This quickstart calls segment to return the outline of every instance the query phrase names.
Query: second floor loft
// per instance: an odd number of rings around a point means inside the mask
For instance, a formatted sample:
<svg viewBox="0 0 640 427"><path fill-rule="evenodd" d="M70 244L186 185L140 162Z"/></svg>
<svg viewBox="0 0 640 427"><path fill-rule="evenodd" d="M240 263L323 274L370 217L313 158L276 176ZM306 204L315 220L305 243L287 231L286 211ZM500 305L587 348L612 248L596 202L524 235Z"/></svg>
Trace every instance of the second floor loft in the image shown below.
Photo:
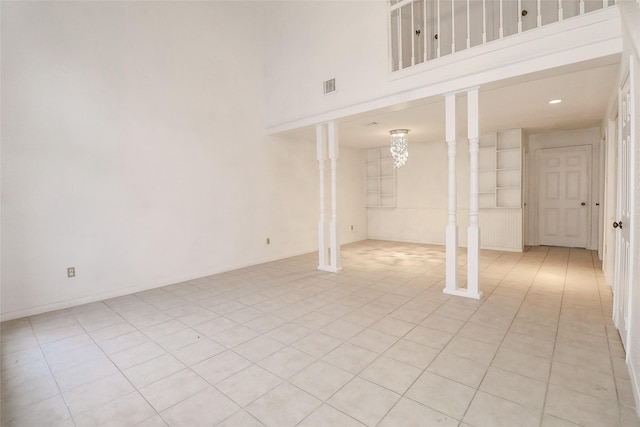
<svg viewBox="0 0 640 427"><path fill-rule="evenodd" d="M521 19L522 30L518 32L517 17L514 29L505 30L503 9L503 38L498 28L493 32L485 28L484 43L481 24L479 39L474 31L467 49L467 14L461 24L455 23L455 33L464 30L461 41L456 40L454 51L450 42L447 52L439 36L441 52L439 58L428 45L422 62L411 62L411 54L406 67L391 69L389 18L394 6L386 0L336 2L284 2L267 15L270 45L279 47L269 50L265 59L266 73L267 126L270 133L289 132L319 123L376 110L405 108L408 103L430 102L431 98L477 86L484 90L491 90L527 81L533 81L563 74L598 68L620 62L621 54L638 29L627 10L636 8L636 0L619 0L605 3L584 2L584 14L580 14L580 2L572 3L575 13L567 11L570 0L562 0L562 20L541 19L541 27L531 26ZM471 0L468 6L488 10L491 0ZM329 79L335 83L335 91L326 93L323 83ZM558 0L541 0L540 5L546 11L549 4L560 4ZM438 6L435 0L420 1L422 5ZM453 0L461 3L466 14L467 0ZM527 17L536 16L538 12L527 9ZM507 2L518 4L518 0L503 0L503 8ZM424 38L426 30L423 26L419 36ZM405 6L410 3L397 3L398 7Z"/></svg>
<svg viewBox="0 0 640 427"><path fill-rule="evenodd" d="M391 71L403 70L428 61L544 26L590 13L616 4L616 0L389 0L389 34Z"/></svg>

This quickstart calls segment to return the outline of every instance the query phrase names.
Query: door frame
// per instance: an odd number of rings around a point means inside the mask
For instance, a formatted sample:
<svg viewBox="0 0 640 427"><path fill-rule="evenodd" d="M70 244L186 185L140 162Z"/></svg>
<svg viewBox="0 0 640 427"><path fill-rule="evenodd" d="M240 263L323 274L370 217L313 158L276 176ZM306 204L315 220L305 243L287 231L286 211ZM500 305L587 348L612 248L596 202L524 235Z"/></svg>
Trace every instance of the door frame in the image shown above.
<svg viewBox="0 0 640 427"><path fill-rule="evenodd" d="M588 249L591 241L592 231L591 209L593 197L592 191L593 183L592 171L593 153L593 146L588 144L575 145L564 147L555 147L543 148L536 150L536 176L539 182L541 175L542 162L540 160L543 154L552 150L561 150L563 151L573 149L587 152L586 177L586 186L587 188L586 203L585 231L585 248ZM537 194L536 201L536 228L538 233L535 238L540 242L540 222L541 218L540 211L541 206L539 202L541 193L539 184L536 189Z"/></svg>
<svg viewBox="0 0 640 427"><path fill-rule="evenodd" d="M629 230L629 258L627 276L629 280L626 296L626 308L629 313L629 324L624 325L624 336L619 324L625 320L619 318L620 294L619 289L621 285L619 281L619 261L621 236L619 230L616 231L613 295L613 323L620 334L624 344L628 345L631 333L632 326L630 321L631 317L631 311L634 290L632 284L634 272L635 250L635 235L634 212L632 211L627 226ZM621 105L622 90L627 79L629 80L630 103L630 130L629 151L630 155L628 181L633 185L635 174L635 127L635 118L634 91L634 62L632 56L621 75L620 83L618 87L618 103L617 134L616 143L619 149L622 136L622 116L625 112ZM620 187L619 180L616 180L617 191L616 210L617 220L620 220L621 212ZM631 211L634 207L636 189L632 185L629 191L629 204ZM616 159L616 167L617 175L620 175L620 155L619 150Z"/></svg>
<svg viewBox="0 0 640 427"><path fill-rule="evenodd" d="M587 250L596 250L599 243L598 232L599 208L596 204L601 202L599 191L600 184L594 177L599 177L600 149L601 140L599 127L586 128L568 131L557 131L540 134L544 138L533 138L535 135L527 135L528 155L525 179L528 190L525 206L528 212L528 221L523 225L527 230L526 234L525 246L539 246L539 233L538 202L539 192L538 185L540 168L538 158L538 150L553 148L569 148L577 146L587 146L591 147L590 161L587 167L589 178L589 203L587 213ZM568 142L564 144L555 143L555 139L563 136L569 134L567 138Z"/></svg>
<svg viewBox="0 0 640 427"><path fill-rule="evenodd" d="M608 122L605 152L605 188L603 197L604 205L604 212L600 222L603 226L603 233L602 240L599 246L602 247L603 257L603 270L605 274L605 279L608 285L613 288L615 279L616 237L615 231L612 227L612 223L617 220L617 170L618 130L618 111L616 102L612 109Z"/></svg>

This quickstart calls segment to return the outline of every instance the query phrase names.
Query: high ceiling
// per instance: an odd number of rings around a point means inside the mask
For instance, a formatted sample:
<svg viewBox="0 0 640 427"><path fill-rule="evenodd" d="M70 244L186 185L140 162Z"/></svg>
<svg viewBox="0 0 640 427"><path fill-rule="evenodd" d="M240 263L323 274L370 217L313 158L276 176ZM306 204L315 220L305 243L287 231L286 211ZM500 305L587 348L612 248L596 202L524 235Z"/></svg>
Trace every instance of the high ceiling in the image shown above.
<svg viewBox="0 0 640 427"><path fill-rule="evenodd" d="M480 131L485 132L523 127L529 133L597 126L606 115L618 77L620 57L615 55L596 60L544 71L497 82L480 88ZM444 140L444 97L439 96L343 118L338 121L340 145L359 148L366 148L387 145L389 141L389 131L398 128L410 129L409 138L411 144ZM457 129L460 136L466 135L466 95L457 96ZM315 132L308 128L296 134L309 139L314 139ZM562 103L551 105L547 102L553 99L562 99Z"/></svg>

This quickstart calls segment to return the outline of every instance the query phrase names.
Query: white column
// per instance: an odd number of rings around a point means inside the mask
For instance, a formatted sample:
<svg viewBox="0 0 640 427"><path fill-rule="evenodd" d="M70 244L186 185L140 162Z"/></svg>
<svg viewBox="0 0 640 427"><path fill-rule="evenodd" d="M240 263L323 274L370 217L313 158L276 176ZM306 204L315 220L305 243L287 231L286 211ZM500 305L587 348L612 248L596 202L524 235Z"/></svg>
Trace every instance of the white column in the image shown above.
<svg viewBox="0 0 640 427"><path fill-rule="evenodd" d="M326 124L317 124L316 129L317 157L319 168L319 211L318 234L318 245L319 257L318 270L328 270L327 257L326 226L325 201L325 167L327 156L327 133Z"/></svg>
<svg viewBox="0 0 640 427"><path fill-rule="evenodd" d="M337 174L338 146L338 130L334 121L328 122L328 148L331 167L331 205L330 240L331 256L330 271L337 272L341 271L340 252L339 232L337 216Z"/></svg>
<svg viewBox="0 0 640 427"><path fill-rule="evenodd" d="M469 143L470 165L469 210L469 219L467 253L467 288L465 296L476 299L480 299L482 294L479 290L479 262L480 240L479 215L478 192L479 192L478 177L479 133L479 116L478 87L467 90L468 110L468 133Z"/></svg>
<svg viewBox="0 0 640 427"><path fill-rule="evenodd" d="M446 284L444 292L450 294L457 294L457 249L458 245L456 209L457 211L456 197L456 108L455 101L456 93L452 94L447 94L445 100L445 111L446 115L445 136L448 148L448 221L446 229Z"/></svg>

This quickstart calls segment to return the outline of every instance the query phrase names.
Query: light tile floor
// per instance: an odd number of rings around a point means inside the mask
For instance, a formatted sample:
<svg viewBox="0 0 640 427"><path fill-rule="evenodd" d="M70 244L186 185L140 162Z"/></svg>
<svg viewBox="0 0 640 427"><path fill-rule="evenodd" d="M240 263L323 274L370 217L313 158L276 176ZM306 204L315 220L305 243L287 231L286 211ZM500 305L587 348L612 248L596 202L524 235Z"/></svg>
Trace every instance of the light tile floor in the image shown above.
<svg viewBox="0 0 640 427"><path fill-rule="evenodd" d="M1 421L3 426L234 426L489 426L639 426L620 339L611 321L612 298L594 252L576 249L536 247L521 253L481 252L481 302L443 295L444 252L442 247L379 241L367 241L343 246L343 273L333 274L316 271L316 253L300 256L91 304L2 323Z"/></svg>

